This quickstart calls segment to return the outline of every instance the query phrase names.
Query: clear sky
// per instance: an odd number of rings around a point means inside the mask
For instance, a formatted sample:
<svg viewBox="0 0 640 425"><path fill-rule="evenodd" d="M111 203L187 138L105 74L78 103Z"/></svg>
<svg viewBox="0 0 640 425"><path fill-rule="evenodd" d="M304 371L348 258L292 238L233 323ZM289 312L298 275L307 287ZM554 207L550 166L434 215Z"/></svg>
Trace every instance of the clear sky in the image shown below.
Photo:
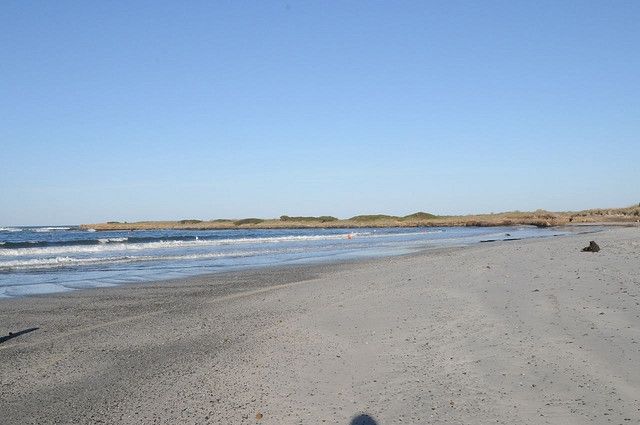
<svg viewBox="0 0 640 425"><path fill-rule="evenodd" d="M420 210L441 214L544 209L558 210L627 206L640 201L640 1L235 1L4 1L0 2L0 225L79 223L112 220L171 219L325 214L346 217L360 213L406 214Z"/></svg>

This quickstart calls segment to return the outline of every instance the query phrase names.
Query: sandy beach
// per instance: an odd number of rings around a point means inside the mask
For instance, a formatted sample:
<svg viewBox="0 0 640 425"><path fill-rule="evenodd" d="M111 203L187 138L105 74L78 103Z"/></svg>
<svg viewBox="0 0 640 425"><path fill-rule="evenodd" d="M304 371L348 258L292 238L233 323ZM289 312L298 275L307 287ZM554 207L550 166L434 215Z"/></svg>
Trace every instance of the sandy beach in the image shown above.
<svg viewBox="0 0 640 425"><path fill-rule="evenodd" d="M274 424L348 424L358 414L369 414L379 424L586 424L640 424L640 228L611 228L600 233L543 239L478 244L470 247L442 249L404 256L326 265L280 267L171 281L79 291L66 294L0 300L1 422L5 424L99 423ZM580 252L593 238L602 247L599 253ZM8 333L32 330L16 336Z"/></svg>

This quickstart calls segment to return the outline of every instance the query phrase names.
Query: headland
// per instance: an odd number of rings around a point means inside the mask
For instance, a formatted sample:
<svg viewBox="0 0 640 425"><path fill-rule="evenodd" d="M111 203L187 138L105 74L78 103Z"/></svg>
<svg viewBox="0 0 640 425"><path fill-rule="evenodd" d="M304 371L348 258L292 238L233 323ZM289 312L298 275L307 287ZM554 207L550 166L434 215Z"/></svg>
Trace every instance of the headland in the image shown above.
<svg viewBox="0 0 640 425"><path fill-rule="evenodd" d="M248 228L265 229L304 228L353 228L376 227L427 227L450 226L497 226L530 225L545 227L579 224L631 224L640 222L640 205L623 208L593 209L580 211L558 212L539 210L532 212L515 211L490 214L480 214L457 216L440 216L423 212L419 212L404 216L396 216L380 214L360 215L345 219L341 219L331 216L317 216L300 217L284 215L276 219L247 218L241 219L215 219L211 220L189 219L174 221L151 221L125 222L111 221L104 223L83 224L79 227L85 229L106 230L185 229L195 230L218 229L244 229Z"/></svg>

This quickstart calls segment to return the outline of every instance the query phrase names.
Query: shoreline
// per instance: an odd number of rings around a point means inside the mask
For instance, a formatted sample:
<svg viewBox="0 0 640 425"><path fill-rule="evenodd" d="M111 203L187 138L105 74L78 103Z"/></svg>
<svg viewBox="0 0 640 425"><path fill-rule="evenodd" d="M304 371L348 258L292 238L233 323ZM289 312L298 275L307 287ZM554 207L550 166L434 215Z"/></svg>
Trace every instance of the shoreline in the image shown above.
<svg viewBox="0 0 640 425"><path fill-rule="evenodd" d="M1 262L0 269L7 265L16 267L0 277L0 298L52 294L99 287L120 285L129 282L143 284L160 279L183 279L195 276L289 264L308 265L366 258L377 258L449 246L459 246L499 240L514 240L559 235L577 231L585 233L602 227L537 229L530 226L512 226L503 228L418 229L410 230L387 228L381 230L369 229L362 233L355 229L349 232L331 231L280 232L276 233L251 231L237 234L228 231L222 235L180 232L179 238L166 233L141 235L119 234L112 238L91 233L76 232L70 237L72 244L61 243L62 249L46 242L37 247L32 258L27 255L34 242L23 243L17 250L13 248L14 242L8 242L10 250L0 253L5 254L12 250L16 260ZM96 270L84 270L72 267L77 263L82 264L85 252L90 252ZM309 241L322 240L324 244L331 244L332 239L358 239L338 244L328 250ZM213 261L198 263L188 261L197 257L204 258L229 257L225 264L217 264ZM235 239L247 244L225 251L224 246L217 255L215 245L233 244ZM99 261L109 264L114 257L124 265L98 270ZM276 242L289 241L303 242L295 249L283 248ZM29 281L28 269L21 273L20 266L31 268L41 273ZM145 268L144 258L154 259L157 263ZM26 257L16 257L24 253L18 251L26 244ZM158 247L172 248L168 255ZM166 236L175 247L163 243ZM56 259L47 257L49 250L56 255ZM64 257L67 252L77 255ZM162 265L163 256L169 258ZM52 266L50 270L45 269L46 264ZM17 281L11 279L14 271ZM251 245L252 237L257 243ZM270 256L269 251L277 253ZM178 251L184 245L184 251Z"/></svg>
<svg viewBox="0 0 640 425"><path fill-rule="evenodd" d="M603 422L638 423L640 336L638 262L640 258L640 230L636 228L608 228L594 236L583 234L435 249L389 257L313 265L291 265L65 293L0 300L1 334L39 328L0 343L0 359L4 366L0 395L5 423L243 423L346 423L358 413L368 413L382 424L402 420L409 423L566 423ZM603 251L596 254L579 252L590 239L596 239Z"/></svg>
<svg viewBox="0 0 640 425"><path fill-rule="evenodd" d="M118 283L110 286L80 288L62 292L38 293L19 296L0 297L0 308L3 302L9 302L26 298L46 299L52 297L65 297L88 292L122 290L144 286L156 288L161 288L167 285L171 286L182 285L187 286L196 285L213 280L234 281L245 275L261 278L272 275L281 277L295 275L297 280L301 276L314 276L320 273L325 273L351 267L365 266L369 263L375 263L387 259L400 258L427 255L433 253L454 251L488 243L523 241L536 239L525 239L488 240L467 245L443 246L425 248L415 251L396 254L386 254L344 258L320 257L306 263L299 260L291 262L245 266L239 269L211 271L200 274L162 279L156 279ZM565 235L549 236L547 238L561 237Z"/></svg>

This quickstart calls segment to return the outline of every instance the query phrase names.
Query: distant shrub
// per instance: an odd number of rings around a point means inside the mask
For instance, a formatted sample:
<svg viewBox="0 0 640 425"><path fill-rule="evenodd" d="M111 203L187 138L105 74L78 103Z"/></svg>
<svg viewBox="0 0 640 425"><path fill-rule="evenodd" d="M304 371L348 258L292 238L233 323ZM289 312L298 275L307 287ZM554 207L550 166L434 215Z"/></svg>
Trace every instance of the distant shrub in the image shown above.
<svg viewBox="0 0 640 425"><path fill-rule="evenodd" d="M263 219L255 218L245 218L247 219L243 219L235 221L234 220L234 224L238 226L249 224L259 224L263 222L264 221Z"/></svg>
<svg viewBox="0 0 640 425"><path fill-rule="evenodd" d="M318 217L310 216L293 216L282 215L280 218L281 221L285 221L306 222L326 222L335 221L339 220L335 217L329 216L322 216Z"/></svg>
<svg viewBox="0 0 640 425"><path fill-rule="evenodd" d="M331 216L321 216L319 217L318 217L321 222L327 222L338 221L338 218Z"/></svg>
<svg viewBox="0 0 640 425"><path fill-rule="evenodd" d="M179 223L182 224L195 224L202 223L202 220L192 219L187 219L183 220L180 220Z"/></svg>
<svg viewBox="0 0 640 425"><path fill-rule="evenodd" d="M118 221L108 221L107 224L120 224L120 222Z"/></svg>
<svg viewBox="0 0 640 425"><path fill-rule="evenodd" d="M401 217L379 214L375 215L360 215L350 218L350 220L358 222L382 221L385 220L397 220Z"/></svg>
<svg viewBox="0 0 640 425"><path fill-rule="evenodd" d="M403 217L403 219L414 220L424 220L433 219L437 218L437 216L429 213L421 212L417 212Z"/></svg>

